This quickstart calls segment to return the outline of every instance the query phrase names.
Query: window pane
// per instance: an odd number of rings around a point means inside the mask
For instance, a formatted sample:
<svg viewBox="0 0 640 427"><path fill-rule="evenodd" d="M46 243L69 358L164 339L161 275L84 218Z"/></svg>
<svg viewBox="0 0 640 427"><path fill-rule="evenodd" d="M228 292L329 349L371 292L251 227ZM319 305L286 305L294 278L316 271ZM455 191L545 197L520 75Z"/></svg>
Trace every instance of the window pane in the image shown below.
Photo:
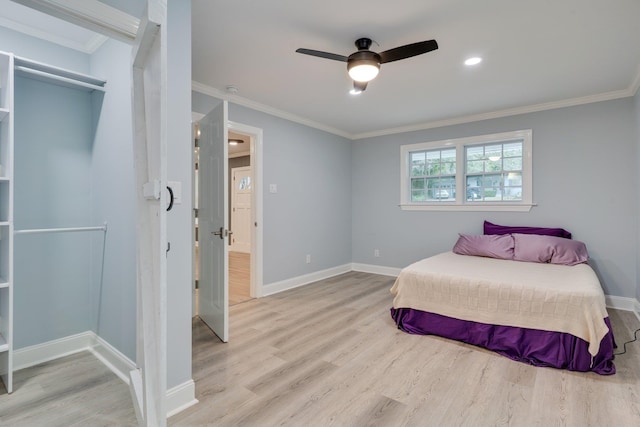
<svg viewBox="0 0 640 427"><path fill-rule="evenodd" d="M511 172L505 175L504 184L506 186L522 186L522 173Z"/></svg>
<svg viewBox="0 0 640 427"><path fill-rule="evenodd" d="M500 157L498 155L498 160L493 161L491 160L490 159L486 161L486 171L489 172L497 172L502 170L502 161Z"/></svg>
<svg viewBox="0 0 640 427"><path fill-rule="evenodd" d="M522 200L522 188L520 187L505 187L504 189L504 193L503 200L517 201Z"/></svg>
<svg viewBox="0 0 640 427"><path fill-rule="evenodd" d="M415 179L411 179L411 189L414 190L423 190L425 187L425 182L424 178L413 178Z"/></svg>
<svg viewBox="0 0 640 427"><path fill-rule="evenodd" d="M498 145L491 145L485 146L485 157L490 160L492 161L496 161L501 159L502 157L502 144Z"/></svg>
<svg viewBox="0 0 640 427"><path fill-rule="evenodd" d="M411 154L411 176L423 176L425 173L425 152L415 152Z"/></svg>
<svg viewBox="0 0 640 427"><path fill-rule="evenodd" d="M479 160L484 158L484 147L482 146L472 146L466 148L466 156L467 160Z"/></svg>
<svg viewBox="0 0 640 427"><path fill-rule="evenodd" d="M523 146L522 142L515 142L513 143L508 143L504 144L504 148L503 149L504 153L504 157L522 157L522 146Z"/></svg>
<svg viewBox="0 0 640 427"><path fill-rule="evenodd" d="M484 172L484 160L475 160L473 161L468 161L467 164L467 173L471 173Z"/></svg>
<svg viewBox="0 0 640 427"><path fill-rule="evenodd" d="M505 171L521 171L522 169L522 159L521 157L517 157L515 158L505 158L503 163L503 167Z"/></svg>
<svg viewBox="0 0 640 427"><path fill-rule="evenodd" d="M422 190L412 190L411 195L411 201L414 202L421 202L426 201L425 192Z"/></svg>
<svg viewBox="0 0 640 427"><path fill-rule="evenodd" d="M442 161L445 162L454 162L455 164L456 156L456 150L454 149L450 149L446 150L442 150Z"/></svg>

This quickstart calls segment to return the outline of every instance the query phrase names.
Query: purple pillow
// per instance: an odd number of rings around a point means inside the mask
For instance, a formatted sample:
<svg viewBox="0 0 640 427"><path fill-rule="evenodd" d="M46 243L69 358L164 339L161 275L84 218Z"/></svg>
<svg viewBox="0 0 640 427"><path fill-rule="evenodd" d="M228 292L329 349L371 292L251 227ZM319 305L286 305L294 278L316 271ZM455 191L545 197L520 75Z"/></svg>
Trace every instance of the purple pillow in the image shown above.
<svg viewBox="0 0 640 427"><path fill-rule="evenodd" d="M521 234L529 234L554 236L570 239L572 237L571 233L561 228L526 227L524 226L504 226L491 223L485 220L484 223L484 235L497 235L518 233Z"/></svg>
<svg viewBox="0 0 640 427"><path fill-rule="evenodd" d="M458 239L453 248L454 253L462 255L468 255L488 257L502 259L513 259L514 251L514 238L510 235L470 235L460 234Z"/></svg>
<svg viewBox="0 0 640 427"><path fill-rule="evenodd" d="M512 234L514 241L514 260L519 261L557 264L568 265L574 265L587 262L588 258L588 254L585 243L579 241L553 236L522 234Z"/></svg>

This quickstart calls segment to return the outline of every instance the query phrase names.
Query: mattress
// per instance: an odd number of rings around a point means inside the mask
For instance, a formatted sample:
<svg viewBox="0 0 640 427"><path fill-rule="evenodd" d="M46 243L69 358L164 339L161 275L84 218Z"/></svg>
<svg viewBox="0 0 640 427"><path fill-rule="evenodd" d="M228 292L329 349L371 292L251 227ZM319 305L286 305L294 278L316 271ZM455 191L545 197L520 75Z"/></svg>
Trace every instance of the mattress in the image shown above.
<svg viewBox="0 0 640 427"><path fill-rule="evenodd" d="M393 309L409 308L458 319L489 324L527 328L546 331L567 333L582 339L588 343L588 351L594 357L598 352L601 340L610 331L604 319L609 316L606 310L604 294L595 272L586 263L572 266L532 263L462 255L446 252L417 262L402 270L391 290L394 295Z"/></svg>

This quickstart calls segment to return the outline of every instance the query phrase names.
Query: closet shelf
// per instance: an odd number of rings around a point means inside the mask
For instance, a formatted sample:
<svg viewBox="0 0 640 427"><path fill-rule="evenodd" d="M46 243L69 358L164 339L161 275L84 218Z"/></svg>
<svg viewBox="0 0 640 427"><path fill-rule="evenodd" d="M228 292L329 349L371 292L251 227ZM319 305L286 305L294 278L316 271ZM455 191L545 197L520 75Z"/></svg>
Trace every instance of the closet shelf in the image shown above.
<svg viewBox="0 0 640 427"><path fill-rule="evenodd" d="M14 56L14 65L15 69L26 69L39 72L56 77L60 77L78 82L86 83L91 86L103 86L106 84L106 80L97 78L92 76L64 69L47 64L35 61L22 57Z"/></svg>
<svg viewBox="0 0 640 427"><path fill-rule="evenodd" d="M9 114L9 110L5 108L0 108L0 122L4 120L5 117Z"/></svg>
<svg viewBox="0 0 640 427"><path fill-rule="evenodd" d="M57 85L91 92L96 91L104 92L106 88L96 85L53 74L38 70L36 70L26 67L16 65L15 68L16 74L36 80L57 84Z"/></svg>

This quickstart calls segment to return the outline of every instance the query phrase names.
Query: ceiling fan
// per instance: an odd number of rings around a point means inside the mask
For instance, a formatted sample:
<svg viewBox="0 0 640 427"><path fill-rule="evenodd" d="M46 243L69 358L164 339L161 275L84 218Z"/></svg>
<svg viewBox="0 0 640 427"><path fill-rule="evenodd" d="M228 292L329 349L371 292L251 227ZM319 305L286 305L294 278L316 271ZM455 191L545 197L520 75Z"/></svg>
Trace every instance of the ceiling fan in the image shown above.
<svg viewBox="0 0 640 427"><path fill-rule="evenodd" d="M438 45L436 40L431 40L413 43L391 49L378 53L369 50L373 40L367 38L359 38L354 42L358 50L347 57L342 55L302 48L297 49L296 52L304 54L338 61L347 62L348 73L354 82L354 91L360 92L365 90L369 81L373 80L377 76L381 64L408 58L419 55L438 49Z"/></svg>

